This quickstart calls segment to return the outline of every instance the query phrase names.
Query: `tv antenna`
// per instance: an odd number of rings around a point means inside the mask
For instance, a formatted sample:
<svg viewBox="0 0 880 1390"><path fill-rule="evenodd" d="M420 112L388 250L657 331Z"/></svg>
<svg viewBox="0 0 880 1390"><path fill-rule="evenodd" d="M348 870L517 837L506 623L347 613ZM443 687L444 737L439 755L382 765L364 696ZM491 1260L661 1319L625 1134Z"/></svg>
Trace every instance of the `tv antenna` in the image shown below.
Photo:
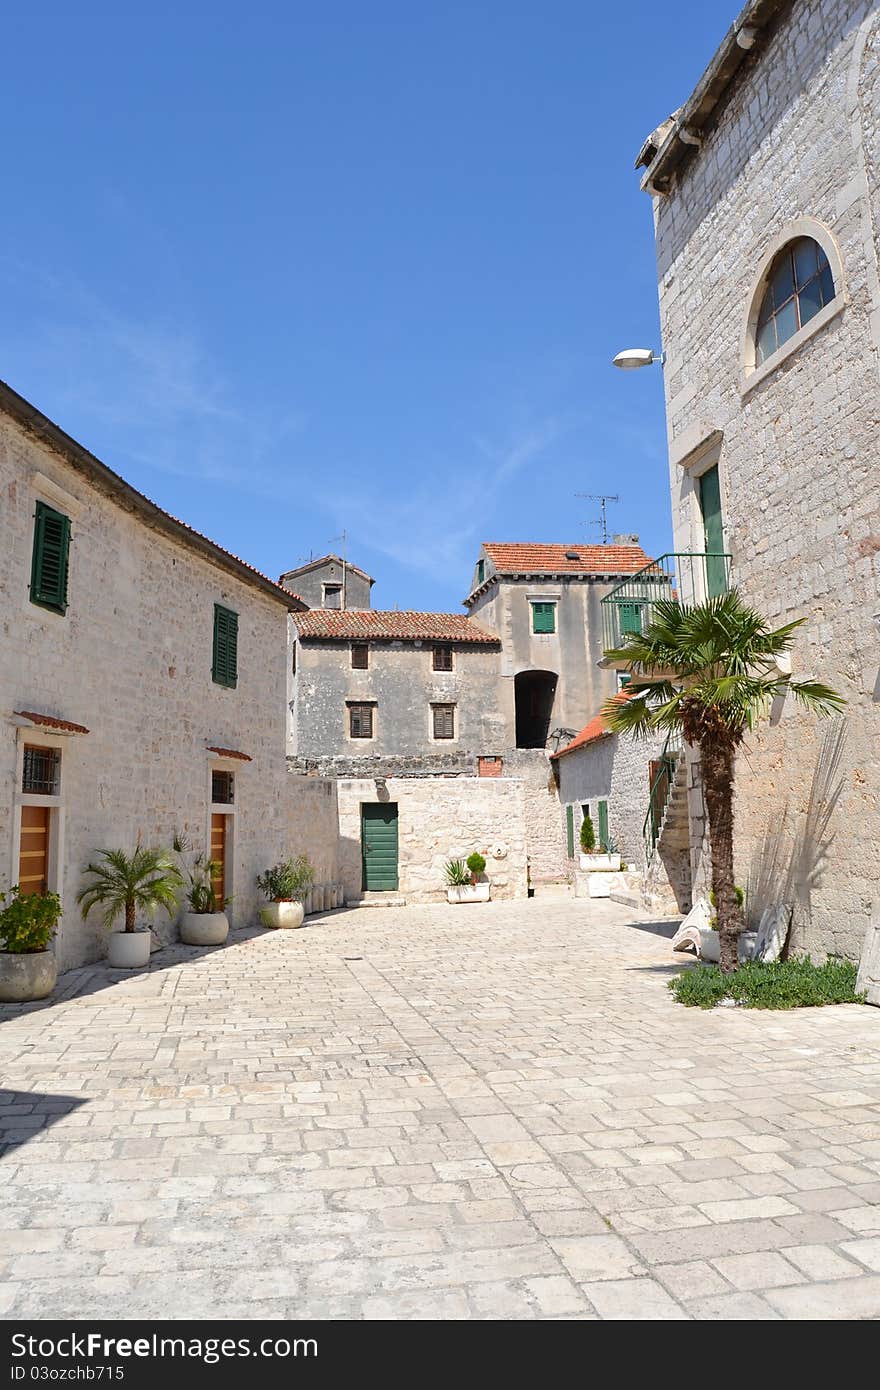
<svg viewBox="0 0 880 1390"><path fill-rule="evenodd" d="M607 546L608 540L607 515L607 503L617 504L620 500L619 495L585 494L576 493L575 496L589 500L597 501L600 505L601 517L587 522L587 525L601 527L602 539L602 544Z"/></svg>

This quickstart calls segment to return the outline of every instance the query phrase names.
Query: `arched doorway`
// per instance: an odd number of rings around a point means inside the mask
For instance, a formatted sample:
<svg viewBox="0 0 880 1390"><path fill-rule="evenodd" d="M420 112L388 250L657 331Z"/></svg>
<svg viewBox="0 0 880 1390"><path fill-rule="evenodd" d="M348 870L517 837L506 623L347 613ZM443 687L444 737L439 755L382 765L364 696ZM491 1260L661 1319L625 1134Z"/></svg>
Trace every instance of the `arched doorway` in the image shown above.
<svg viewBox="0 0 880 1390"><path fill-rule="evenodd" d="M515 677L516 744L518 748L542 748L546 746L550 726L558 675L549 671L531 670L518 673Z"/></svg>

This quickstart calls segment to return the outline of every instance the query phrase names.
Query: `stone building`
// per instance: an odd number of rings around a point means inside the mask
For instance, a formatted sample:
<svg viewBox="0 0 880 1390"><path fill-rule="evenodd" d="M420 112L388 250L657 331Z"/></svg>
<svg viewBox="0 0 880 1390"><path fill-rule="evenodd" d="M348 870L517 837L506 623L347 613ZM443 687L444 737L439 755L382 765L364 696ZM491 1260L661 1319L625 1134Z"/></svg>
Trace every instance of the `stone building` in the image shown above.
<svg viewBox="0 0 880 1390"><path fill-rule="evenodd" d="M366 572L339 556L331 554L310 561L281 575L279 584L293 591L309 608L330 610L369 609L371 605L371 589L375 581Z"/></svg>
<svg viewBox="0 0 880 1390"><path fill-rule="evenodd" d="M501 645L498 693L506 747L552 749L573 736L618 686L615 673L598 666L604 649L601 600L622 578L640 571L650 561L634 537L618 537L612 545L509 543L483 543L465 604L471 617L498 634Z"/></svg>
<svg viewBox="0 0 880 1390"><path fill-rule="evenodd" d="M746 599L776 624L806 618L793 649L793 674L834 684L848 699L848 736L839 777L822 726L786 699L737 761L736 852L739 880L763 893L792 896L796 946L856 956L878 891L877 848L880 841L880 474L880 12L871 0L749 0L687 101L646 143L638 158L654 205L675 549L730 557L702 570L703 590L730 577ZM690 791L694 879L705 884L702 799L697 775ZM817 839L817 800L833 810L831 847Z"/></svg>
<svg viewBox="0 0 880 1390"><path fill-rule="evenodd" d="M176 829L222 862L221 879L233 923L249 923L257 907L256 874L289 853L308 852L321 882L337 879L337 793L333 783L291 775L286 766L284 693L288 689L287 614L305 607L298 598L155 505L8 387L0 384L0 489L2 525L0 560L0 884L60 892L64 912L55 948L64 969L103 954L103 934L93 918L84 924L75 902L83 867L99 849L169 844ZM156 930L167 938L173 926L160 916Z"/></svg>

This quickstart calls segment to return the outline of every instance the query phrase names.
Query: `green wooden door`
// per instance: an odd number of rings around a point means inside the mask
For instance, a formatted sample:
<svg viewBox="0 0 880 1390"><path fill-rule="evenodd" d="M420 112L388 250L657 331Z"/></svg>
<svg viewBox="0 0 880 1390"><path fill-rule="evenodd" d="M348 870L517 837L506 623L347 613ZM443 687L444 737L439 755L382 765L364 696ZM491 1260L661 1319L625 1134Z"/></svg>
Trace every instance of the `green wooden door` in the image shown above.
<svg viewBox="0 0 880 1390"><path fill-rule="evenodd" d="M397 891L399 884L398 859L398 808L396 803L362 804L362 847L363 887L365 891Z"/></svg>
<svg viewBox="0 0 880 1390"><path fill-rule="evenodd" d="M724 554L724 539L719 476L717 464L699 477L699 495L704 527L704 542L707 555L706 568L707 596L714 597L726 592L727 586Z"/></svg>
<svg viewBox="0 0 880 1390"><path fill-rule="evenodd" d="M597 807L598 817L598 844L597 848L607 852L608 844L609 829L608 820L608 810L607 801L600 800Z"/></svg>
<svg viewBox="0 0 880 1390"><path fill-rule="evenodd" d="M569 804L566 807L566 823L567 853L569 858L573 858L575 850L573 806Z"/></svg>

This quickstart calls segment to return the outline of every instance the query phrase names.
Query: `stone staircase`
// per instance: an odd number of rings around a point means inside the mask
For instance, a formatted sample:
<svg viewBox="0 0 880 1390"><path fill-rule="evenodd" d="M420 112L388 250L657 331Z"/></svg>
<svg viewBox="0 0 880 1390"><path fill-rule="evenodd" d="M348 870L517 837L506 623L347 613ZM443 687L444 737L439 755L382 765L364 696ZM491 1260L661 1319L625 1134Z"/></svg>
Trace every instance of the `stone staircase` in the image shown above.
<svg viewBox="0 0 880 1390"><path fill-rule="evenodd" d="M646 869L640 873L621 874L621 885L611 893L611 900L640 910L655 911L662 915L680 916L689 903L690 887L690 861L688 805L688 770L685 756L678 755L653 852L647 858ZM672 881L678 887L678 896L672 885Z"/></svg>

